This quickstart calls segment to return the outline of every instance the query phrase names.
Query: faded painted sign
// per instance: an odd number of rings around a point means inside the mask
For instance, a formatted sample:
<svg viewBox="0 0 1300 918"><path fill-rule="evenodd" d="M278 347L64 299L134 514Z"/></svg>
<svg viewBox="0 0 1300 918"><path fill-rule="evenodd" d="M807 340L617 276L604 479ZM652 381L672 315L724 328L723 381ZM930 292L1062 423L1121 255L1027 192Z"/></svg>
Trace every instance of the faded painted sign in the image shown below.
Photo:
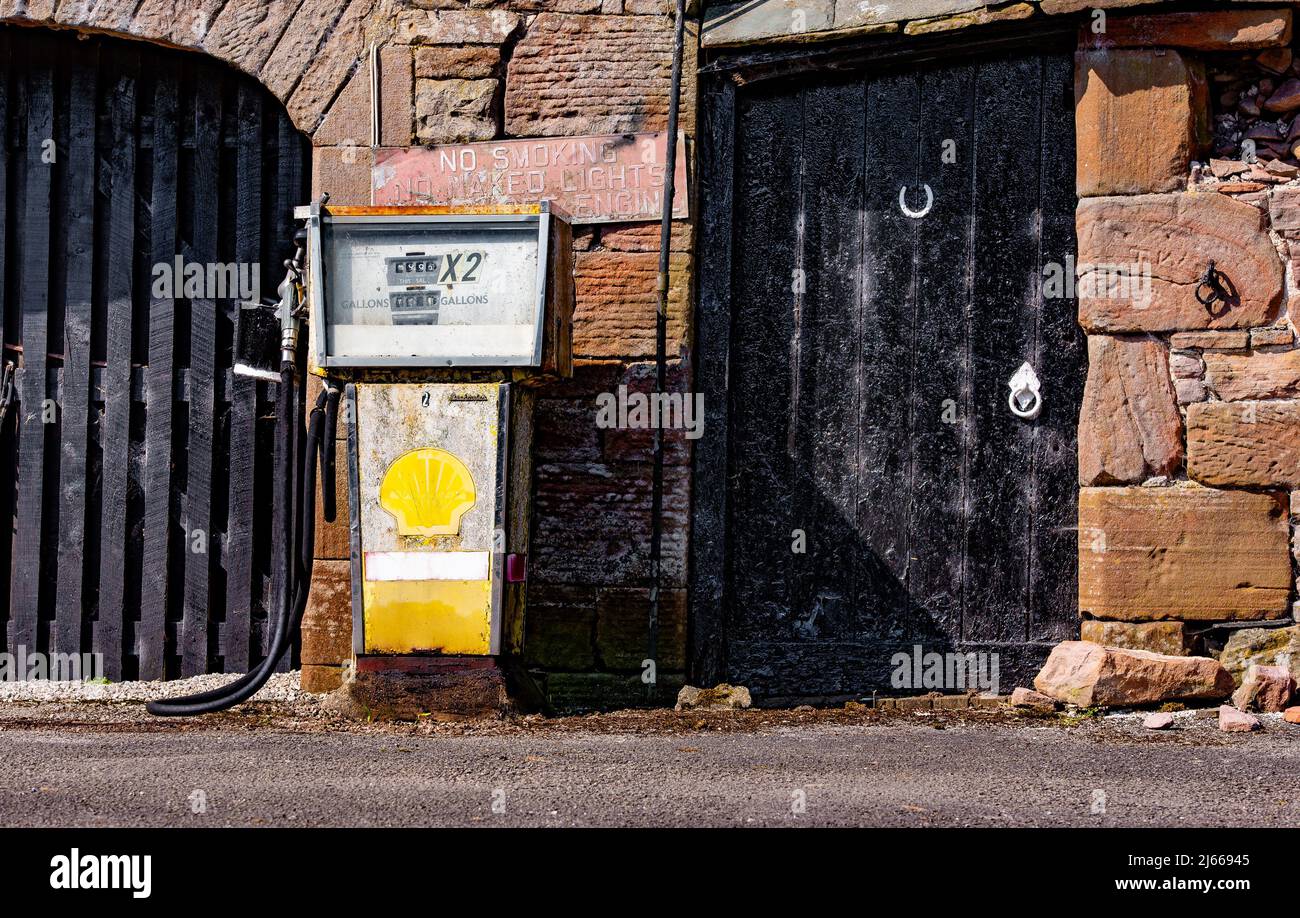
<svg viewBox="0 0 1300 918"><path fill-rule="evenodd" d="M570 215L573 223L629 222L661 218L667 147L667 132L655 133L524 139L424 148L378 149L372 179L372 202L376 205L477 205L523 203L550 200ZM685 144L682 134L678 134L675 170L674 218L688 217Z"/></svg>

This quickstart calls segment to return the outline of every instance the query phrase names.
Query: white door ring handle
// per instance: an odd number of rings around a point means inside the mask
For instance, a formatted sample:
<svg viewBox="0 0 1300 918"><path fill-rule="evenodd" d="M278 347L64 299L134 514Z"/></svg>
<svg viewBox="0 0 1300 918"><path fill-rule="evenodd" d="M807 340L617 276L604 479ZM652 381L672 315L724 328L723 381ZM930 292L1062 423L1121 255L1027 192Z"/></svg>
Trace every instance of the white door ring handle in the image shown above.
<svg viewBox="0 0 1300 918"><path fill-rule="evenodd" d="M1008 398L1008 407L1015 416L1027 420L1032 420L1038 417L1042 408L1041 384L1031 365L1025 361L1008 383L1010 390Z"/></svg>
<svg viewBox="0 0 1300 918"><path fill-rule="evenodd" d="M913 219L919 219L925 216L930 210L933 204L934 198L932 190L928 184L924 184L923 187L925 194L926 202L923 208L919 210L914 210L910 209L907 203L907 185L900 186L899 199L899 205L903 214Z"/></svg>

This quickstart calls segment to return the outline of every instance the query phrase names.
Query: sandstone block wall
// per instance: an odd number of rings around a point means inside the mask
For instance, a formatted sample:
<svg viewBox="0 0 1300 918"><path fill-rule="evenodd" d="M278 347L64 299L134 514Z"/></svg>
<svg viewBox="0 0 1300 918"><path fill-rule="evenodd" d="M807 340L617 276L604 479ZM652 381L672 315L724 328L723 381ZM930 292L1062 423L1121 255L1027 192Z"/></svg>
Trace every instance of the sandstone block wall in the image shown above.
<svg viewBox="0 0 1300 918"><path fill-rule="evenodd" d="M539 392L535 430L535 486L524 660L557 708L613 707L670 700L683 682L686 648L686 564L690 451L680 432L666 434L662 593L654 690L640 680L647 654L651 476L651 432L599 428L596 396L623 387L646 392L652 384L659 233L658 223L577 226L575 233L574 378ZM670 3L635 0L514 0L465 3L436 1L392 5L380 55L382 144L395 147L515 138L664 130L667 125L673 26ZM316 129L315 186L338 203L370 203L369 68L358 67ZM690 309L693 226L681 222L674 227L669 285L668 348L671 386L679 392L690 386L683 359L691 346ZM326 566L306 619L311 624L343 615L334 570ZM694 29L688 36L680 125L689 134L694 125ZM307 660L305 643L303 661L314 687L327 687L342 675L322 658ZM318 541L319 556L346 558L346 543L327 530ZM312 648L334 646L307 629L313 634Z"/></svg>
<svg viewBox="0 0 1300 918"><path fill-rule="evenodd" d="M1079 319L1089 336L1089 375L1080 422L1079 593L1084 639L1169 652L1214 651L1219 622L1291 620L1294 597L1292 491L1300 481L1300 364L1293 325L1300 310L1295 254L1300 254L1300 174L1291 138L1300 138L1300 66L1292 54L1292 9L1279 6L1200 13L1110 16L1104 34L1084 30L1076 69ZM1150 275L1145 288L1106 283L1118 273ZM1219 291L1202 283L1212 261Z"/></svg>
<svg viewBox="0 0 1300 918"><path fill-rule="evenodd" d="M181 47L214 56L255 77L283 102L295 124L313 143L313 195L328 191L336 204L369 204L373 148L370 53L379 56L378 143L397 147L495 139L665 130L667 123L673 27L671 0L145 0L139 3L68 0L0 0L0 22L95 30ZM652 384L658 224L642 223L576 228L575 378L539 393L536 426L536 486L527 629L527 663L558 707L610 707L672 699L685 669L686 602L685 583L690 451L680 433L667 435L663 541L665 592L660 611L656 691L650 692L640 678L648 640L647 581L651 494L650 431L597 428L595 396L622 386L644 391ZM351 612L346 521L318 524L317 571L302 634L303 687L317 692L338 686L350 653ZM690 385L684 359L692 341L689 309L694 226L681 221L673 229L668 336L672 386L683 391ZM689 134L694 127L696 28L688 27L680 126Z"/></svg>

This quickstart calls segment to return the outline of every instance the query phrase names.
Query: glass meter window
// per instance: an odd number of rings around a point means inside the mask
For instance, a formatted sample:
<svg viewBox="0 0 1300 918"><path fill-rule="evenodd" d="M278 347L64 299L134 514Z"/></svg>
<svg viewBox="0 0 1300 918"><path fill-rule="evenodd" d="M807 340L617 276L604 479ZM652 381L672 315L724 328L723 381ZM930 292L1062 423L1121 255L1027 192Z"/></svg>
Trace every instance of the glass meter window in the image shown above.
<svg viewBox="0 0 1300 918"><path fill-rule="evenodd" d="M544 287L546 214L502 216L454 215L394 217L384 216L321 217L314 295L323 297L324 353L319 355L322 366L525 366L540 363Z"/></svg>

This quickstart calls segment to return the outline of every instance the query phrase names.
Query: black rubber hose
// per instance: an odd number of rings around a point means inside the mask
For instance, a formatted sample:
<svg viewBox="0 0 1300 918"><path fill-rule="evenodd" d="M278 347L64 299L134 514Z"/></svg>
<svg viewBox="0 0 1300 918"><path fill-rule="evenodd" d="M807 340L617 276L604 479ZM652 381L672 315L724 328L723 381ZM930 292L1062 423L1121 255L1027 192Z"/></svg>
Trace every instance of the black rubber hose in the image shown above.
<svg viewBox="0 0 1300 918"><path fill-rule="evenodd" d="M336 520L337 510L334 484L336 480L335 462L336 456L337 416L340 392L327 381L324 386L327 399L323 438L321 446L322 514L325 522L332 523Z"/></svg>
<svg viewBox="0 0 1300 918"><path fill-rule="evenodd" d="M328 389L319 396L311 413L303 466L302 493L312 496L299 504L299 526L295 528L289 522L282 545L290 546L290 565L285 569L287 578L293 565L292 550L295 535L301 534L301 557L297 559L292 600L276 618L276 629L267 656L253 671L217 689L177 699L162 699L148 703L147 710L156 716L190 716L224 710L250 698L264 685L297 632L308 601L314 557L314 550L316 466L318 455L324 463L322 436L324 428L331 426L328 408L337 408L337 393L332 400L327 398ZM286 496L293 493L292 476L286 474L285 490ZM290 440L285 467L292 468L292 445ZM293 520L292 508L286 508L285 519ZM326 490L332 492L334 482L325 480ZM286 413L292 413L292 404L286 406Z"/></svg>
<svg viewBox="0 0 1300 918"><path fill-rule="evenodd" d="M279 392L284 394L277 400L277 439L282 444L291 444L283 453L277 479L280 485L279 499L283 508L281 537L279 543L283 555L282 562L285 582L276 600L283 610L292 595L295 532L293 511L294 503L293 476L291 472L295 455L292 449L296 403L295 368L287 364L282 368ZM177 699L161 699L146 706L151 713L161 714L153 709L175 703L198 704L220 698L236 691L257 677L257 668L218 688ZM282 612L276 615L270 647L275 646L284 616Z"/></svg>

